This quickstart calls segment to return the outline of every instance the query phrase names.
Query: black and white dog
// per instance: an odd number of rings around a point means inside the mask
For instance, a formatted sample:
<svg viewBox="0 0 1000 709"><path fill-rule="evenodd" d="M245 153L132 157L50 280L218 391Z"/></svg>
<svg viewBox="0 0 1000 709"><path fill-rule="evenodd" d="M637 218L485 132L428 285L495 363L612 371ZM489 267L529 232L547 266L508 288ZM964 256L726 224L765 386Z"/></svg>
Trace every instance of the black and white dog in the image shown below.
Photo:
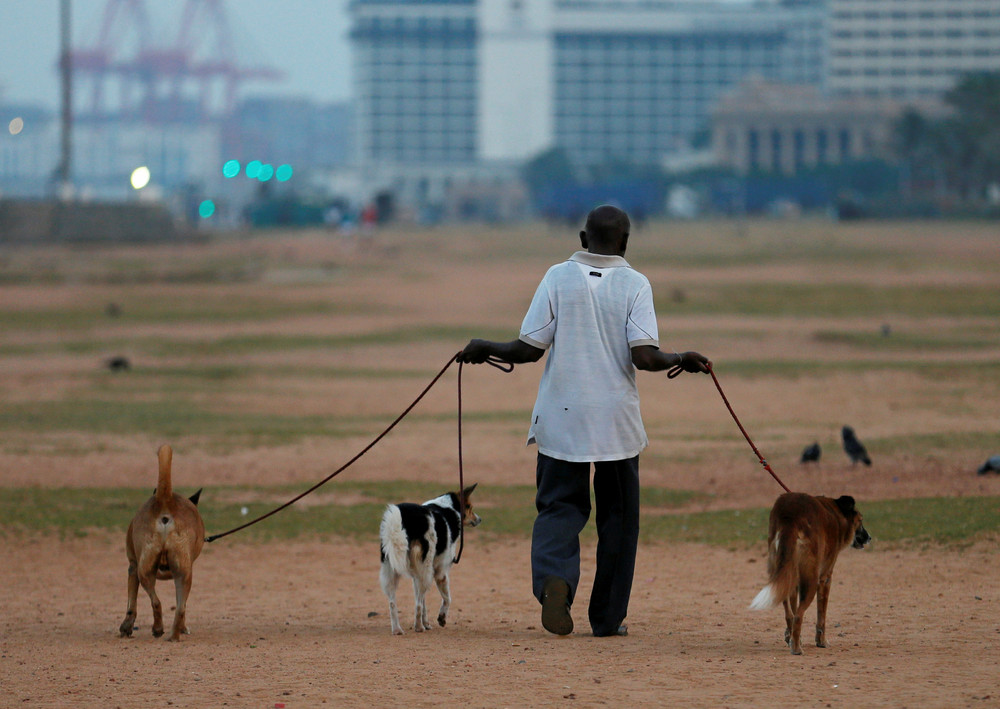
<svg viewBox="0 0 1000 709"><path fill-rule="evenodd" d="M380 526L381 554L380 583L389 601L392 634L403 634L397 611L396 592L400 576L412 577L415 601L414 631L420 632L432 628L428 621L425 597L432 584L436 583L442 597L442 604L438 616L438 624L444 627L450 604L449 572L454 560L462 524L474 527L482 521L474 512L469 498L477 485L473 484L459 493L449 492L421 505L410 503L391 504L386 507ZM464 508L464 520L461 512Z"/></svg>

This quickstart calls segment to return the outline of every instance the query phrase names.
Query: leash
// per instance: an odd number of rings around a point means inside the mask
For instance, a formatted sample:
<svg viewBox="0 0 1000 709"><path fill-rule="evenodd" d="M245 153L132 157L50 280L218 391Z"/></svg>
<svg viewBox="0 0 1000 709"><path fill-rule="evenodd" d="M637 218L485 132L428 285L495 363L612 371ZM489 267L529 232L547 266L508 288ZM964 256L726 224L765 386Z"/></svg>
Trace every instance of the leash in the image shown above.
<svg viewBox="0 0 1000 709"><path fill-rule="evenodd" d="M753 442L737 416L722 388L714 371L710 362L706 366L709 374L710 374L721 397L734 420L745 438L762 465L781 487L787 492L792 492L776 474L763 456ZM674 378L684 371L678 364L670 369L667 373L668 378Z"/></svg>
<svg viewBox="0 0 1000 709"><path fill-rule="evenodd" d="M459 491L460 516L459 533L459 549L452 563L459 564L464 548L464 530L465 508L463 458L462 443L463 439L462 428L462 371L464 363L458 359L459 365L457 380L457 409L458 443ZM506 373L513 372L514 364L490 355L485 362Z"/></svg>
<svg viewBox="0 0 1000 709"><path fill-rule="evenodd" d="M458 436L460 492L463 488L463 482L461 408L461 380L462 364L458 359L461 352L452 357L406 409L362 450L336 470L306 490L272 510L254 519L222 533L216 534L205 538L205 542L210 543L258 523L285 509L321 487L353 464L384 438L422 399L444 374L453 363L459 361L458 387ZM508 373L513 371L514 365L498 358L490 357L485 362ZM460 513L464 521L464 500L460 494ZM460 538L464 541L464 524L460 524Z"/></svg>

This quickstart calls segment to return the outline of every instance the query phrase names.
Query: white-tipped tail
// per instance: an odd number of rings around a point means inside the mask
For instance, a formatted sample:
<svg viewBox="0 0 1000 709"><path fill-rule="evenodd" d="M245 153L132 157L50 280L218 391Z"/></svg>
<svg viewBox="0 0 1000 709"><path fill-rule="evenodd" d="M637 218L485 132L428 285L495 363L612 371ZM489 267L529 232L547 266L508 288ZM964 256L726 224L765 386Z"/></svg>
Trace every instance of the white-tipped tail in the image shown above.
<svg viewBox="0 0 1000 709"><path fill-rule="evenodd" d="M403 528L400 510L396 505L387 505L380 526L380 533L381 547L392 568L400 575L409 575L408 568L408 556L409 552L406 534Z"/></svg>
<svg viewBox="0 0 1000 709"><path fill-rule="evenodd" d="M750 604L749 609L754 611L765 610L771 608L775 605L777 600L774 595L772 583L764 586Z"/></svg>

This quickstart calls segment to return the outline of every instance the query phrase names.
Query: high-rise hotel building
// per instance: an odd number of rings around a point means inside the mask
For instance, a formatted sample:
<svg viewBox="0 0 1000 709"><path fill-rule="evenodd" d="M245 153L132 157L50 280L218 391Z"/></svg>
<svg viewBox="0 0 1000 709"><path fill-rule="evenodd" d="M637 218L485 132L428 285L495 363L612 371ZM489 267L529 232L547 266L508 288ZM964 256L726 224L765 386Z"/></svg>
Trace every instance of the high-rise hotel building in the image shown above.
<svg viewBox="0 0 1000 709"><path fill-rule="evenodd" d="M1000 0L829 0L830 31L829 88L833 94L889 97L897 99L936 98L952 87L959 77L968 72L1000 71Z"/></svg>
<svg viewBox="0 0 1000 709"><path fill-rule="evenodd" d="M710 128L710 112L719 95L750 76L822 87L826 73L827 14L824 0L750 0L742 3L719 0L355 0L351 2L358 164L374 175L393 175L398 183L415 180L423 185L519 163L550 148L560 148L580 167L612 163L653 164L688 147L697 134Z"/></svg>

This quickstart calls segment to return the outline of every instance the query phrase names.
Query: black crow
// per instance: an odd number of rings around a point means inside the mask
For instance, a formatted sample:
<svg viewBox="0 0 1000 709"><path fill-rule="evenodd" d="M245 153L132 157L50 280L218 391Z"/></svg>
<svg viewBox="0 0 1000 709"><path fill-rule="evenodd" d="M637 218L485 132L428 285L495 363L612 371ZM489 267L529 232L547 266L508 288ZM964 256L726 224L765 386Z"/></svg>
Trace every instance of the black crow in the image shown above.
<svg viewBox="0 0 1000 709"><path fill-rule="evenodd" d="M847 425L842 428L843 447L853 464L861 462L867 466L871 466L871 460L865 448L857 438L853 429Z"/></svg>
<svg viewBox="0 0 1000 709"><path fill-rule="evenodd" d="M126 371L130 369L131 365L129 359L123 356L114 356L105 361L105 365L107 368L114 372Z"/></svg>
<svg viewBox="0 0 1000 709"><path fill-rule="evenodd" d="M821 454L821 448L817 441L803 449L801 457L801 463L814 462L818 462Z"/></svg>
<svg viewBox="0 0 1000 709"><path fill-rule="evenodd" d="M1000 473L1000 455L993 455L988 458L980 467L977 471L979 475L984 475L990 472Z"/></svg>

